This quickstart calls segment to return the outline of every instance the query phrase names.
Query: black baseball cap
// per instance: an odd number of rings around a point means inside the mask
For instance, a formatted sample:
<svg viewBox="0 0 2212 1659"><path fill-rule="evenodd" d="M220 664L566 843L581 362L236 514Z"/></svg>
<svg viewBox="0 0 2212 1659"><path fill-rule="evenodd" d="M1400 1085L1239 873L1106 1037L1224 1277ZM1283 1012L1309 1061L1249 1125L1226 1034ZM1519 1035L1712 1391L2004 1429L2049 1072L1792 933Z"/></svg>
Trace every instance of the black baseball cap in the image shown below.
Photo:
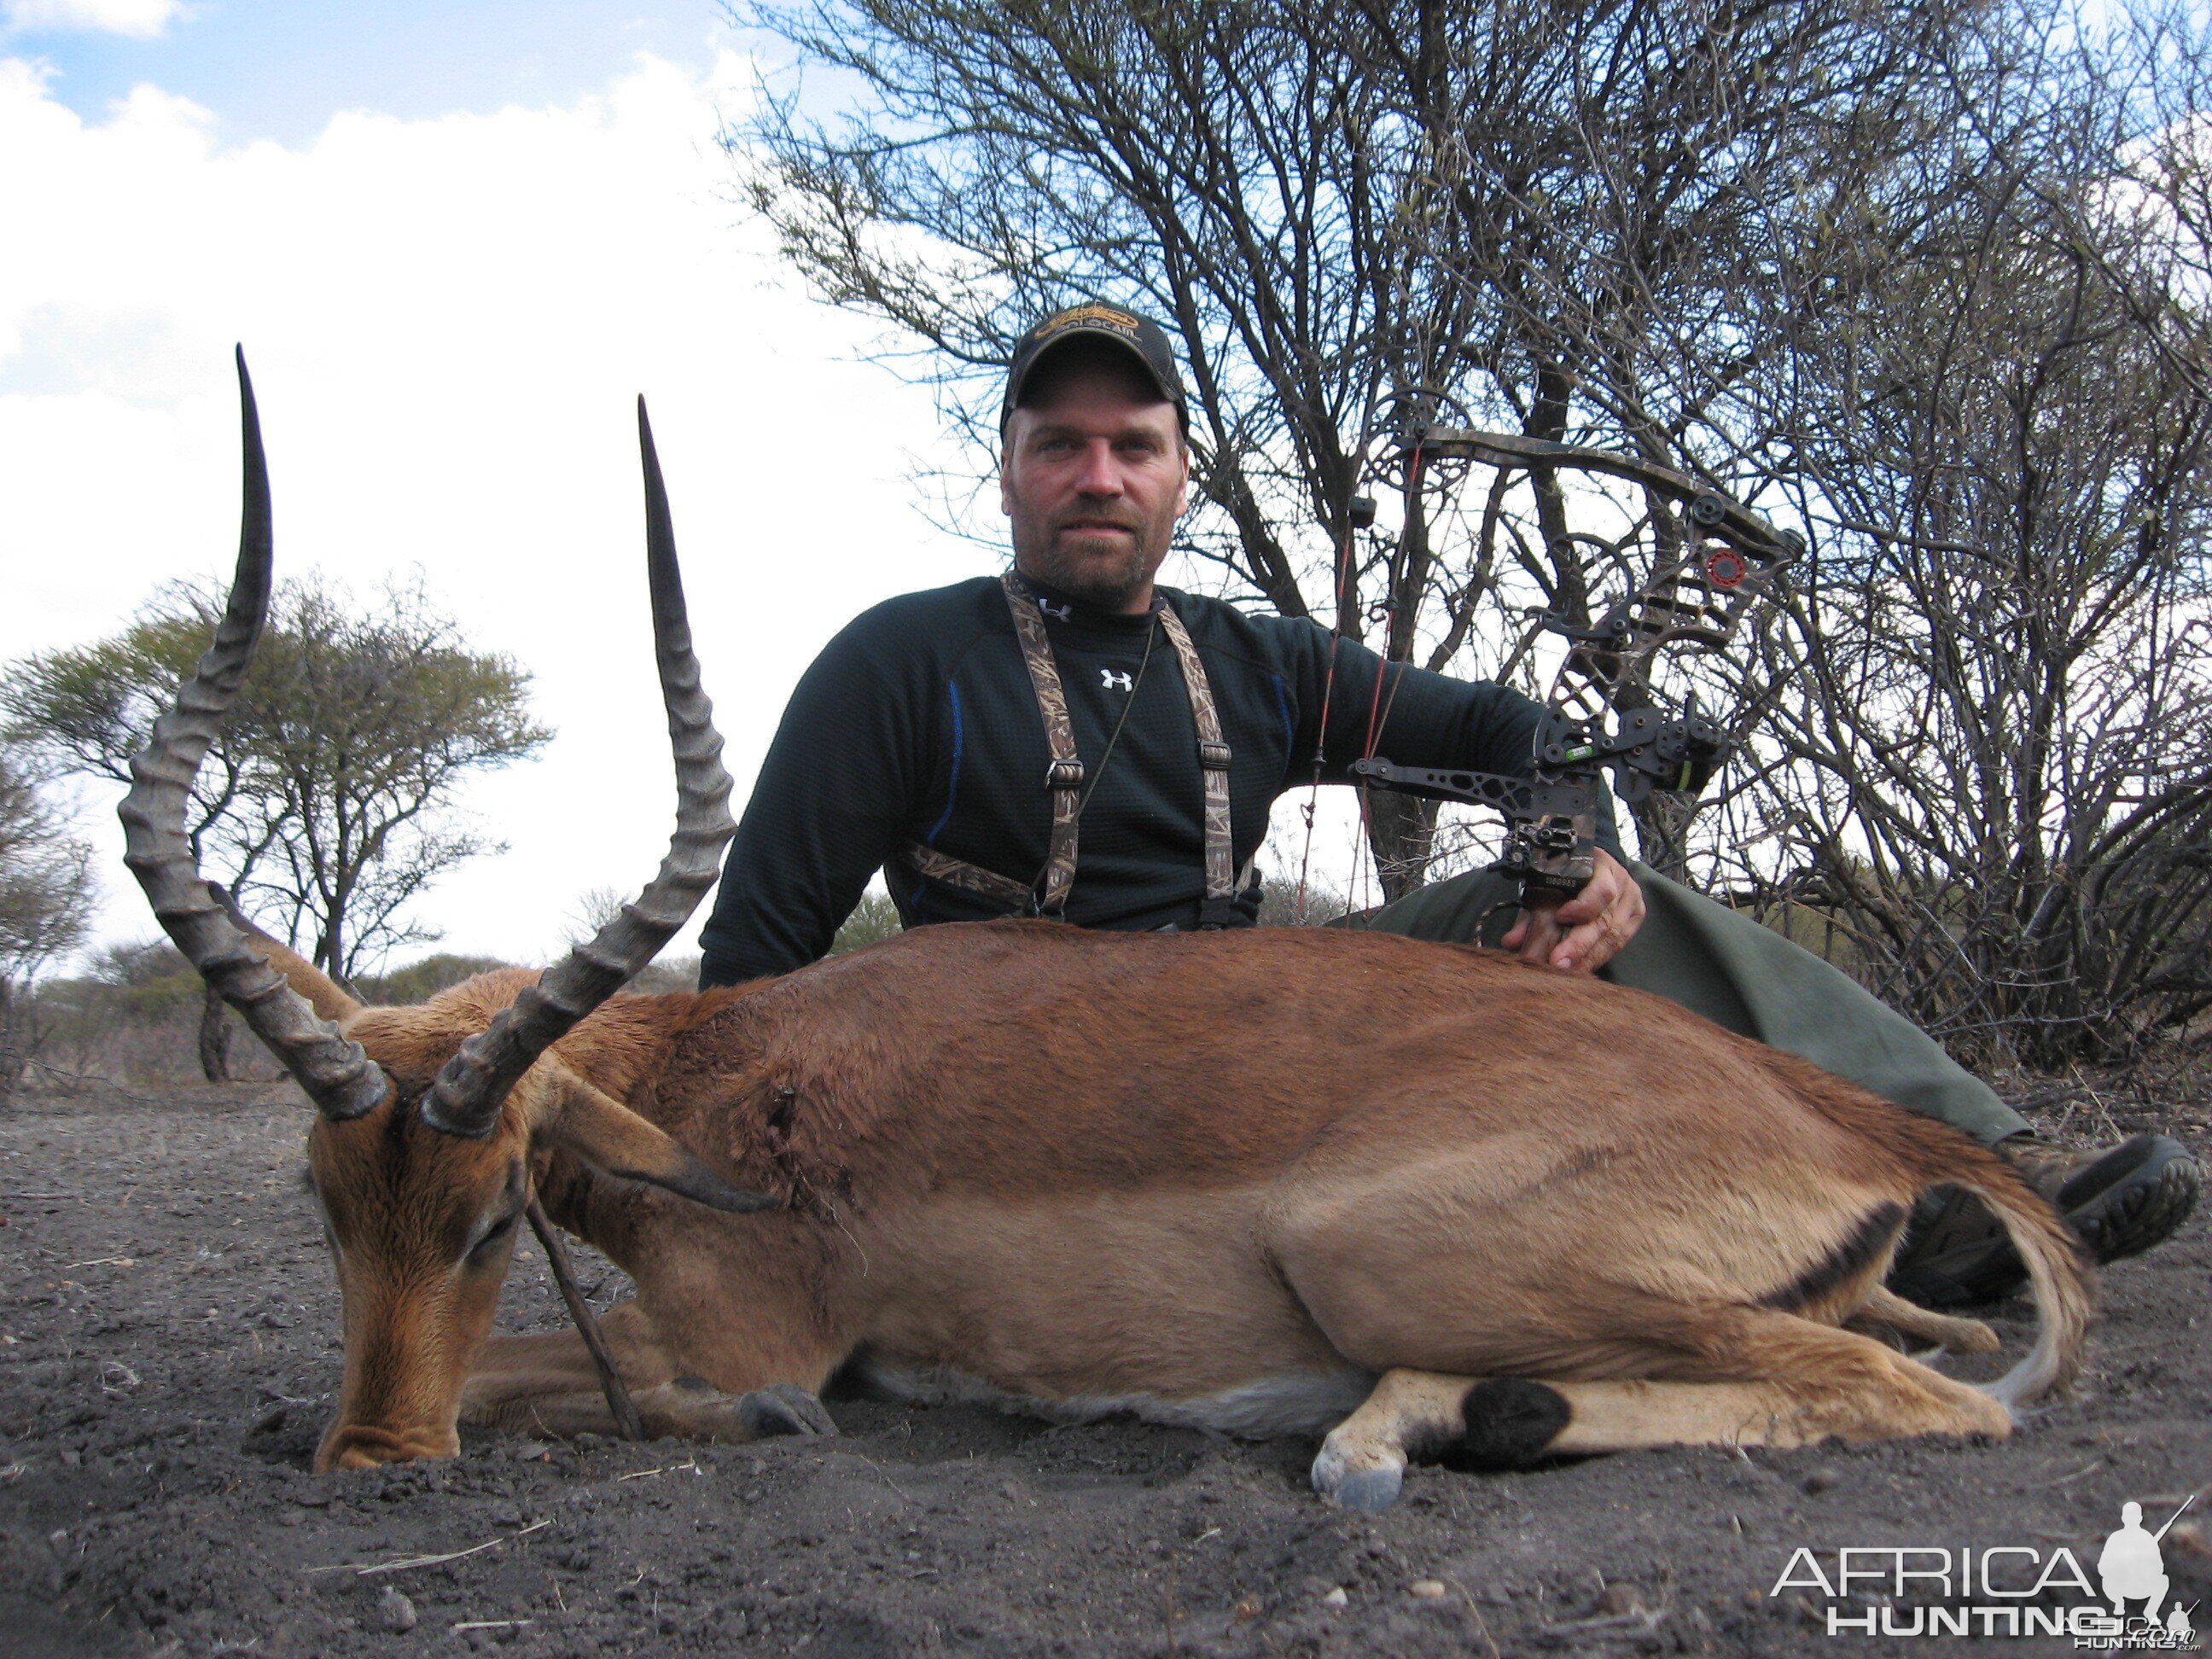
<svg viewBox="0 0 2212 1659"><path fill-rule="evenodd" d="M1018 341L1011 358L1000 422L1002 434L1033 369L1048 354L1075 338L1095 338L1107 341L1126 350L1144 370L1165 400L1175 405L1183 431L1189 430L1187 400L1168 335L1157 323L1127 310L1098 302L1057 310L1031 326Z"/></svg>

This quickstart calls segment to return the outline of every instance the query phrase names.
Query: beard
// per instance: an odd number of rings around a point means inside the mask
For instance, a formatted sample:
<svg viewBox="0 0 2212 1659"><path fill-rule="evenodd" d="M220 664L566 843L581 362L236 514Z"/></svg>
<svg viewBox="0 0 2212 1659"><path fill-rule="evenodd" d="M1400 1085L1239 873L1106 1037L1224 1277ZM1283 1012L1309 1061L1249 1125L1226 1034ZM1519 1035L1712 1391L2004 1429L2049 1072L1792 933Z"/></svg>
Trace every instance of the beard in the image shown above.
<svg viewBox="0 0 2212 1659"><path fill-rule="evenodd" d="M1062 528L1048 532L1035 549L1018 550L1018 564L1024 572L1049 588L1099 610L1121 611L1151 581L1164 561L1165 548L1152 549L1143 526L1131 524L1129 536L1103 534L1094 531Z"/></svg>

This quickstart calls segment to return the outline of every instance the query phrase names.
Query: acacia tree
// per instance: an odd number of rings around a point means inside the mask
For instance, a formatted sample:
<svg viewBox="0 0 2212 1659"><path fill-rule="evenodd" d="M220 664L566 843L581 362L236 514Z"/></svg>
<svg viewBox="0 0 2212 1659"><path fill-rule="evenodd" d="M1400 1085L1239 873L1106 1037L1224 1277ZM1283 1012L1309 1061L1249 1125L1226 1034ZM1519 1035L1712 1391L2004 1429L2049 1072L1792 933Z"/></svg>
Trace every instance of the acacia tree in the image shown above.
<svg viewBox="0 0 2212 1659"><path fill-rule="evenodd" d="M1770 372L1814 293L1827 241L1780 227L1849 223L1860 184L1959 111L1948 86L1970 7L1872 0L1788 0L1771 5L1371 0L1330 9L1258 0L1220 6L1089 7L1077 0L819 0L761 9L758 19L858 91L842 121L822 121L802 98L768 99L732 140L789 256L825 296L893 323L982 444L1010 343L1045 307L1093 294L1146 306L1177 333L1192 381L1195 499L1182 548L1229 592L1256 594L1285 616L1319 615L1401 659L1477 676L1534 669L1513 646L1529 605L1587 623L1590 585L1557 482L1541 479L1528 534L1493 511L1436 526L1418 490L1403 495L1386 540L1357 542L1339 581L1354 497L1393 431L1414 419L1500 428L1543 440L1612 443L1705 476L1756 471L1765 453L1736 388ZM1378 795L1373 847L1386 895L1425 878L1432 806Z"/></svg>
<svg viewBox="0 0 2212 1659"><path fill-rule="evenodd" d="M454 788L470 773L533 755L551 735L528 717L526 673L504 656L471 653L416 585L392 589L365 613L312 580L282 586L240 696L196 781L186 826L198 860L319 965L344 981L396 948L436 939L437 933L404 914L410 901L441 876L477 853L497 849L453 811ZM162 592L121 635L90 646L36 655L12 667L0 697L12 731L47 768L127 781L130 759L194 665L222 611L221 599L194 588ZM228 1033L220 1003L210 996L202 1032L202 1063L210 1078L224 1075Z"/></svg>
<svg viewBox="0 0 2212 1659"><path fill-rule="evenodd" d="M2212 617L2205 548L2212 521L2212 328L2190 184L2203 176L2196 125L2160 118L2172 61L2118 46L2097 58L2027 41L1982 103L1981 166L1945 171L1952 193L1900 192L1912 216L1863 225L1861 268L1794 341L1802 396L1790 412L1796 493L1814 546L1784 626L1766 636L1775 676L1792 687L1756 740L1771 762L1738 806L1784 843L1786 856L1736 860L1737 881L1760 899L1810 902L1844 930L1863 974L1964 1051L2041 1062L2128 1055L2212 1005Z"/></svg>
<svg viewBox="0 0 2212 1659"><path fill-rule="evenodd" d="M29 984L42 968L81 943L88 927L94 891L88 844L67 834L59 814L40 797L27 768L9 745L0 744L0 1103L9 1098L29 1061L33 1039Z"/></svg>

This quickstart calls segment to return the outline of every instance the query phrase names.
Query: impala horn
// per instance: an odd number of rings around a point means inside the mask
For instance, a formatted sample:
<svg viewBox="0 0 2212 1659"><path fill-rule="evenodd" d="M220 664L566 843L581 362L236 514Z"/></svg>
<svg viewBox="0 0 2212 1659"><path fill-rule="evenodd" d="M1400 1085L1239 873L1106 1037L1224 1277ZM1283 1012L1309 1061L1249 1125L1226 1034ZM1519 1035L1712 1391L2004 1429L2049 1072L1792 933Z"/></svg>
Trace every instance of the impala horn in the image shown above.
<svg viewBox="0 0 2212 1659"><path fill-rule="evenodd" d="M492 1132L508 1091L545 1049L638 973L681 928L719 874L720 852L737 828L727 807L732 782L720 763L722 739L712 723L712 703L702 691L688 621L665 492L642 397L637 411L646 497L647 560L658 665L675 757L678 799L676 830L658 874L636 901L518 996L484 1030L468 1038L437 1076L420 1109L424 1121L444 1133L480 1138Z"/></svg>
<svg viewBox="0 0 2212 1659"><path fill-rule="evenodd" d="M214 641L131 766L133 785L118 811L125 830L126 859L165 931L196 969L238 1012L256 1036L275 1054L323 1114L336 1120L359 1117L378 1108L391 1091L384 1075L361 1048L313 1009L249 943L202 878L184 828L190 793L198 769L244 681L266 617L271 587L272 543L269 485L255 401L241 347L237 353L244 459L241 539L232 589Z"/></svg>

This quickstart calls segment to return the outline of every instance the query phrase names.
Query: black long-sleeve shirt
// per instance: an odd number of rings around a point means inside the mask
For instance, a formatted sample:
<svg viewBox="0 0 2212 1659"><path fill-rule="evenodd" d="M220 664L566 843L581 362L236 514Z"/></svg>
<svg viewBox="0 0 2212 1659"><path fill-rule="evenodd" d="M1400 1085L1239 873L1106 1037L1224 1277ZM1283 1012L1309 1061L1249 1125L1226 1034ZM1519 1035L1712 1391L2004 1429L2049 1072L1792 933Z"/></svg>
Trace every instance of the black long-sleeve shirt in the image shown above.
<svg viewBox="0 0 2212 1659"><path fill-rule="evenodd" d="M733 841L703 942L702 986L792 970L821 957L879 867L905 926L1005 915L990 899L919 875L897 858L909 841L1028 884L1046 862L1051 801L1045 781L1049 755L1039 708L998 580L984 577L887 601L865 612L826 647L796 688ZM1232 757L1230 776L1235 860L1241 869L1264 837L1275 797L1310 781L1318 744L1324 781L1343 781L1348 763L1372 751L1405 763L1529 775L1539 706L1515 690L1393 665L1379 684L1386 714L1370 750L1368 715L1377 689L1377 657L1351 641L1338 641L1330 685L1331 635L1310 621L1245 614L1217 599L1162 589L1186 625L1205 666ZM1053 595L1046 622L1089 784L1066 919L1079 925L1131 930L1195 925L1203 893L1203 782L1190 704L1174 653L1152 617L1110 614ZM1598 839L1618 856L1617 832L1605 811ZM1126 707L1127 719L1103 769L1100 759Z"/></svg>

